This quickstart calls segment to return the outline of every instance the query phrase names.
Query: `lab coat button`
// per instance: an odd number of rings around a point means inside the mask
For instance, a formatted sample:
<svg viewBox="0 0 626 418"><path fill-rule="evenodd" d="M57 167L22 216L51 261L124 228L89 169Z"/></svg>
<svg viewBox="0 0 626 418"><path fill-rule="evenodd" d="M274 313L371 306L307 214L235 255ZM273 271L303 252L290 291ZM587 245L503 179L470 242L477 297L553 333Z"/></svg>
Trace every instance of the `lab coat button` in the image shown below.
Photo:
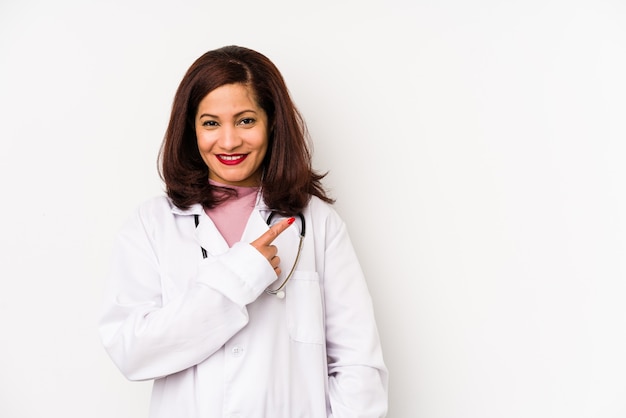
<svg viewBox="0 0 626 418"><path fill-rule="evenodd" d="M231 351L233 357L240 357L243 353L244 350L243 347L239 346L234 346Z"/></svg>

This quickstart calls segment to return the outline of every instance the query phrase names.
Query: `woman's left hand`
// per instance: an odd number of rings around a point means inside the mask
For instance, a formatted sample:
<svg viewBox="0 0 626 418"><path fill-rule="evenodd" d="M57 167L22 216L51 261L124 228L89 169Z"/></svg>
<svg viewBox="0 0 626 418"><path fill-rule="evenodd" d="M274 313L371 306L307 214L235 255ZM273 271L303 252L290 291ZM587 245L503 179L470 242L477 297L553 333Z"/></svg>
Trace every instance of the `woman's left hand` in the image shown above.
<svg viewBox="0 0 626 418"><path fill-rule="evenodd" d="M274 269L277 275L280 275L281 271L279 266L280 262L280 258L277 256L278 250L276 246L271 244L276 238L294 222L295 218L288 218L270 227L267 231L250 244L254 247L267 259Z"/></svg>

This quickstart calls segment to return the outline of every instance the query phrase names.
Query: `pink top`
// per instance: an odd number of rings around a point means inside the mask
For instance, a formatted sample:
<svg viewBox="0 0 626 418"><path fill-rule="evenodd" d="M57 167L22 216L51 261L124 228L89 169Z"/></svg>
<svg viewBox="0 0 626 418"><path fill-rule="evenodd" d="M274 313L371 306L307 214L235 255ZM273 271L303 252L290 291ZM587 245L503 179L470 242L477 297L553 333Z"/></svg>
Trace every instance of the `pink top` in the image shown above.
<svg viewBox="0 0 626 418"><path fill-rule="evenodd" d="M212 220L218 230L230 247L240 240L250 215L256 204L259 187L246 187L232 186L209 180L210 184L231 188L237 191L237 196L232 197L214 208L210 209L205 208L205 212Z"/></svg>

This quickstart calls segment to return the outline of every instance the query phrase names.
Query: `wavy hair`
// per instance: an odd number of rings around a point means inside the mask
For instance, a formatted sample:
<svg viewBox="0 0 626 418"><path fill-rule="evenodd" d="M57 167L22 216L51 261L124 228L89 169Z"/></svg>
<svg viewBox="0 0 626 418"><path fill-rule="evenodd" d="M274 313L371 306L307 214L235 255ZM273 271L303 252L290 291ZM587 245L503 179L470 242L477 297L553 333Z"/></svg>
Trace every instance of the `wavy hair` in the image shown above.
<svg viewBox="0 0 626 418"><path fill-rule="evenodd" d="M313 195L329 203L335 202L327 194L321 183L326 174L316 173L311 166L311 155L308 143L309 138L305 122L292 100L281 73L267 57L253 50L238 46L227 46L205 53L194 62L184 76L176 92L167 131L159 152L159 173L166 186L166 193L179 208L185 209L197 202L210 209L225 200L224 191L231 195L237 193L232 189L226 189L209 184L209 170L198 150L194 122L199 104L205 96L217 88L229 84L242 84L250 88L257 103L266 113L268 118L268 149L262 164L263 174L261 184L263 199L270 208L284 215L291 215L301 211Z"/></svg>

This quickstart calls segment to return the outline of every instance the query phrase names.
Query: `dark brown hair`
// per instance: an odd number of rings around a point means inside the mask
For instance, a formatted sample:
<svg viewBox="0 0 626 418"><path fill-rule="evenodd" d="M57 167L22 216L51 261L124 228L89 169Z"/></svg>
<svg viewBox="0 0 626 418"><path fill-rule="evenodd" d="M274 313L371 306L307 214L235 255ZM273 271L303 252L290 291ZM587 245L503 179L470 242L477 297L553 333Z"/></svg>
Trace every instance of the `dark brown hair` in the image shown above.
<svg viewBox="0 0 626 418"><path fill-rule="evenodd" d="M167 193L177 207L184 209L195 203L211 208L223 201L224 194L215 192L222 189L210 185L208 168L198 150L194 122L199 104L204 97L216 88L229 84L242 84L251 88L258 105L266 112L268 119L268 149L262 164L263 174L261 184L263 199L270 208L284 215L291 215L299 212L306 206L312 194L329 203L333 202L321 185L321 179L326 175L317 173L311 169L311 157L307 142L308 134L304 120L292 101L281 73L267 57L253 50L237 46L227 46L205 53L193 63L181 81L174 98L169 124L159 154L159 173L165 184Z"/></svg>

